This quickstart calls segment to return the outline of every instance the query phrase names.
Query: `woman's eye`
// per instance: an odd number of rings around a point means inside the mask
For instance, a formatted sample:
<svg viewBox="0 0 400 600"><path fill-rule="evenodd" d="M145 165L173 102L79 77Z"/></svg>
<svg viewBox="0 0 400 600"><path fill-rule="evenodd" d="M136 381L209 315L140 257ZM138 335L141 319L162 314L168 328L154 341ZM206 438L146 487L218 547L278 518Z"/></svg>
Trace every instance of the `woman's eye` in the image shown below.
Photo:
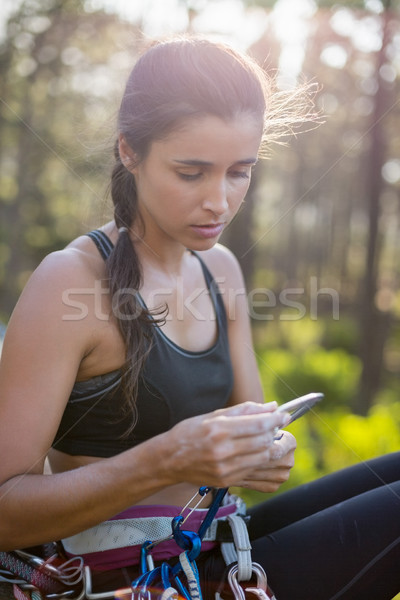
<svg viewBox="0 0 400 600"><path fill-rule="evenodd" d="M243 171L237 170L238 171L233 171L231 172L231 176L238 178L249 179L250 175L250 171L246 170L247 171Z"/></svg>
<svg viewBox="0 0 400 600"><path fill-rule="evenodd" d="M200 178L202 174L203 173L187 173L179 172L178 175L180 178L186 181L193 181Z"/></svg>

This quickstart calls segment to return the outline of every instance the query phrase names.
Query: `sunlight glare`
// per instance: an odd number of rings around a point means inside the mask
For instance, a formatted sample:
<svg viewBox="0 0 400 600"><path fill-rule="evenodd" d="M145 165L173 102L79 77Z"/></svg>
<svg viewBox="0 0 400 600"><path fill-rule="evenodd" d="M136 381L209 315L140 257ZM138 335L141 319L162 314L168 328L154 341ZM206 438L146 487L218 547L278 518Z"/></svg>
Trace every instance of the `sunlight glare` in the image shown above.
<svg viewBox="0 0 400 600"><path fill-rule="evenodd" d="M382 41L382 35L380 22L375 15L366 17L359 19L347 8L340 8L335 11L330 20L331 25L333 30L340 35L350 38L356 49L366 53L378 51L381 47Z"/></svg>
<svg viewBox="0 0 400 600"><path fill-rule="evenodd" d="M175 33L184 33L190 29L199 34L205 34L220 37L234 45L246 49L260 37L265 30L267 22L266 12L262 8L256 7L246 8L241 0L191 0L185 4L178 0L86 0L85 4L86 10L96 10L101 8L107 12L117 13L120 17L130 22L137 23L145 35L152 38L156 38ZM194 12L189 23L188 11Z"/></svg>
<svg viewBox="0 0 400 600"><path fill-rule="evenodd" d="M365 0L365 8L370 11L375 13L380 14L384 11L384 6L381 0Z"/></svg>
<svg viewBox="0 0 400 600"><path fill-rule="evenodd" d="M279 69L278 82L281 87L290 87L296 84L297 78L301 70L304 58L305 49L305 45L309 29L309 21L316 11L316 6L313 0L278 0L272 12L272 23L277 36L282 44L282 50L279 63Z"/></svg>
<svg viewBox="0 0 400 600"><path fill-rule="evenodd" d="M233 45L239 46L243 49L247 48L262 36L265 31L267 24L267 15L264 10L256 7L246 10L241 0L219 0L215 2L208 2L204 5L204 9L197 15L193 21L193 28L196 33L207 33L215 35L221 35Z"/></svg>
<svg viewBox="0 0 400 600"><path fill-rule="evenodd" d="M333 30L337 33L342 36L346 36L350 37L352 34L356 25L356 20L355 16L350 9L344 8L340 8L335 10L330 20L330 24Z"/></svg>
<svg viewBox="0 0 400 600"><path fill-rule="evenodd" d="M400 180L400 159L391 159L384 164L382 168L382 175L385 180L386 181L391 184L397 184Z"/></svg>
<svg viewBox="0 0 400 600"><path fill-rule="evenodd" d="M333 68L339 69L343 69L346 64L348 57L346 50L341 46L337 44L331 44L326 46L322 51L320 57L322 62L327 65Z"/></svg>
<svg viewBox="0 0 400 600"><path fill-rule="evenodd" d="M359 50L366 53L375 52L380 51L382 44L382 34L380 22L376 17L365 17L359 21L351 37L354 45Z"/></svg>
<svg viewBox="0 0 400 600"><path fill-rule="evenodd" d="M85 10L89 11L104 10L105 12L117 14L121 18L133 23L137 23L146 35L154 38L186 30L188 24L187 13L186 9L179 0L86 0L85 5Z"/></svg>

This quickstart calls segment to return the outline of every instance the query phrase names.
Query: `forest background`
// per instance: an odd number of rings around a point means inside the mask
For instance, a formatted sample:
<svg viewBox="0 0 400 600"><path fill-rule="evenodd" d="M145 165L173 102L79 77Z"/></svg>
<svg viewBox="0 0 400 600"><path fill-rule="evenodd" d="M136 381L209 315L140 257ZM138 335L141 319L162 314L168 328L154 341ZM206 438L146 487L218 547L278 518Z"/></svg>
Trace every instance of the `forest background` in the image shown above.
<svg viewBox="0 0 400 600"><path fill-rule="evenodd" d="M115 116L123 85L144 40L175 32L192 31L225 40L253 55L275 78L280 91L307 80L317 83L315 101L323 123L271 149L271 159L258 162L246 203L222 240L234 251L244 268L257 357L266 399L281 402L311 391L324 392L325 399L316 409L290 427L298 439L295 468L287 488L343 466L400 448L400 235L400 2L393 0L374 0L337 2L305 0L250 1L232 0L115 0L21 0L6 14L7 2L0 9L2 29L0 53L0 320L4 329L19 295L31 272L47 253L62 248L73 238L101 224L111 213L107 189L115 131ZM247 501L254 502L257 495L247 493Z"/></svg>

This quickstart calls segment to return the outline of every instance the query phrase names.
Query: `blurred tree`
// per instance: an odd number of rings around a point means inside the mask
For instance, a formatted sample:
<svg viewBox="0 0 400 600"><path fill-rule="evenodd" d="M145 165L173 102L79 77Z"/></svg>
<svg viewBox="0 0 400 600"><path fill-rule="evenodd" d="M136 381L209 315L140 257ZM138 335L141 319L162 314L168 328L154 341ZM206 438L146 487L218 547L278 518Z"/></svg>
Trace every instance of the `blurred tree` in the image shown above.
<svg viewBox="0 0 400 600"><path fill-rule="evenodd" d="M120 22L117 18L100 11L87 13L83 0L50 0L45 3L34 0L24 0L8 23L7 34L0 50L2 81L0 112L0 305L3 316L8 316L28 275L46 253L60 248L88 227L93 217L92 204L97 202L96 215L105 210L103 193L106 179L103 174L104 166L90 146L99 146L98 150L103 151L105 142L110 143L110 130L104 128L104 114L109 108L109 115L115 114L116 96L125 80L125 72L133 63L140 34L137 28ZM89 130L96 132L100 140L89 142L85 139Z"/></svg>
<svg viewBox="0 0 400 600"><path fill-rule="evenodd" d="M384 68L388 59L387 54L393 31L397 29L394 25L391 10L392 0L383 0L384 10L380 18L381 46L376 55L376 89L369 133L370 137L370 146L366 166L366 194L368 217L369 221L364 279L361 285L360 314L360 356L363 366L359 392L355 405L356 411L363 415L367 414L379 389L382 371L384 349L388 335L391 318L390 312L380 310L376 302L378 283L381 245L378 241L379 225L381 214L381 203L384 187L382 172L387 156L388 147L384 119L394 102L393 93L393 86L387 84L384 78Z"/></svg>
<svg viewBox="0 0 400 600"><path fill-rule="evenodd" d="M346 268L346 263L354 250L349 224L362 215L365 221L363 244L365 248L363 266L360 262L357 279L358 297L354 297L355 314L359 324L359 353L363 366L358 393L352 406L359 414L367 414L379 389L382 373L384 351L388 336L391 317L390 312L377 306L377 297L380 275L382 240L378 239L381 225L381 203L385 188L382 172L390 147L390 141L393 137L390 127L390 112L395 106L395 89L393 83L385 80L385 71L388 67L388 49L394 34L399 28L399 16L390 12L390 1L385 3L380 14L368 15L362 12L354 13L354 18L360 21L369 18L379 39L378 50L362 54L344 39L339 40L326 33L326 28L318 27L319 37L322 31L323 39L318 42L319 52L309 52L308 56L322 56L325 48L337 44L344 49L348 57L349 68L343 69L337 74L345 83L345 93L340 95L347 100L346 107L348 114L346 121L350 131L354 130L353 141L355 146L361 146L359 150L352 148L350 154L357 153L358 171L361 175L356 186L352 185L337 204L346 210L333 210L336 223L332 223L331 233L340 242L338 247L333 237L330 241L334 256L338 256L342 282L344 274L351 277L353 273ZM364 119L365 125L359 120L358 124L351 107L362 107L363 97L359 94L363 87L369 89L370 119ZM356 72L362 60L368 65L369 75L359 78ZM337 183L337 190L343 190L347 176L346 169L342 168L340 172L342 181ZM314 74L316 70L309 70L310 65L306 61L306 70ZM338 87L330 85L329 92ZM323 17L324 13L319 14L319 23ZM347 226L341 215L348 219ZM355 7L363 3L353 3ZM360 126L359 133L354 135ZM345 209L347 203L350 210Z"/></svg>
<svg viewBox="0 0 400 600"><path fill-rule="evenodd" d="M341 293L341 310L348 308L359 323L358 352L363 364L359 391L352 407L361 414L367 413L379 389L394 314L388 303L380 301L384 297L383 288L393 296L399 289L398 268L392 261L391 268L397 269L388 277L388 266L383 264L388 242L382 212L382 203L387 201L389 185L381 176L387 161L399 155L398 132L399 107L397 102L399 87L399 26L398 0L383 2L316 2L319 8L310 20L302 71L308 78L314 79L322 86L318 101L327 116L327 122L319 132L299 137L278 155L273 174L268 166L261 178L269 188L275 189L276 201L264 200L255 209L259 218L262 207L271 214L269 219L259 219L258 237L260 241L256 263L265 265L265 254L269 252L268 263L275 272L275 284L283 287L298 286L312 275L328 282ZM267 31L262 41L255 45L254 50L261 62L272 31ZM249 2L266 6L279 3ZM392 226L398 229L398 217Z"/></svg>

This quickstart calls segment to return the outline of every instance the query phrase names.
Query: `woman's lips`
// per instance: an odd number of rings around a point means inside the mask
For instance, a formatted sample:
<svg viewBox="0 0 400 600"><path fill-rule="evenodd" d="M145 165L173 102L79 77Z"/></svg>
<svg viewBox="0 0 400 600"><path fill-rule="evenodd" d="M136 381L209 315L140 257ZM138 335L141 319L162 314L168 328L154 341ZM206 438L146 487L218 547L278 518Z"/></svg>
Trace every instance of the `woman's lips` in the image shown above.
<svg viewBox="0 0 400 600"><path fill-rule="evenodd" d="M219 224L201 225L192 225L192 229L199 235L204 238L209 238L218 237L222 232L224 228L224 223L217 223Z"/></svg>

